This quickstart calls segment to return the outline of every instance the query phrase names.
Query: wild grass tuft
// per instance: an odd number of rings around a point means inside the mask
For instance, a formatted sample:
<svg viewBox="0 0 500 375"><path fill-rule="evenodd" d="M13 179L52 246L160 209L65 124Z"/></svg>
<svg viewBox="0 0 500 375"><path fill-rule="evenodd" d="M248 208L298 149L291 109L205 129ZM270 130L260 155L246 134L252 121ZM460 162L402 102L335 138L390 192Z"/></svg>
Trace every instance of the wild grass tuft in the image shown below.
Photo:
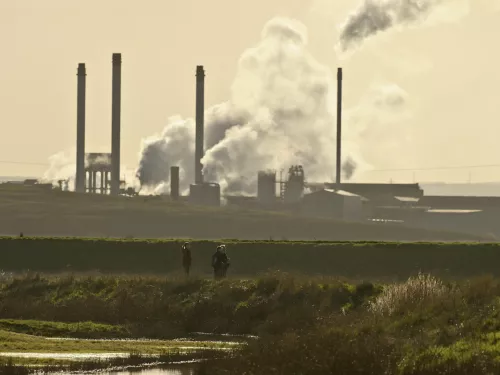
<svg viewBox="0 0 500 375"><path fill-rule="evenodd" d="M435 301L442 297L448 290L442 281L430 275L420 273L415 277L410 277L406 282L395 284L385 286L381 294L373 301L369 301L369 309L376 314L385 315L389 316L399 312L410 310L416 306Z"/></svg>

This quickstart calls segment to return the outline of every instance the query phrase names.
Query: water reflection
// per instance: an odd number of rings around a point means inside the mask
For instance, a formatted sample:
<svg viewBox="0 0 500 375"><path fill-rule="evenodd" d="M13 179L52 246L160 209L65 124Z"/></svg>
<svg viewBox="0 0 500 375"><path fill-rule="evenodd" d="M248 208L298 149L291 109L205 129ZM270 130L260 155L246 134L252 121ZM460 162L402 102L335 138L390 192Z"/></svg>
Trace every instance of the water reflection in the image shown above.
<svg viewBox="0 0 500 375"><path fill-rule="evenodd" d="M148 369L137 371L110 372L102 373L108 375L194 375L194 370L191 368L185 367L183 368L161 369Z"/></svg>

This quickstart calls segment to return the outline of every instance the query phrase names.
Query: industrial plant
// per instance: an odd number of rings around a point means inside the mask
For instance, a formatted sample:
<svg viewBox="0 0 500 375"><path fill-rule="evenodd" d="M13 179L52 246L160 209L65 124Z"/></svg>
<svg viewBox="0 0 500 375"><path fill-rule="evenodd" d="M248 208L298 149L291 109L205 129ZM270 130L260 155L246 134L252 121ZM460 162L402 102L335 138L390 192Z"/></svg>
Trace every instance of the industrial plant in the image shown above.
<svg viewBox="0 0 500 375"><path fill-rule="evenodd" d="M346 184L341 182L342 138L342 83L343 75L342 68L338 68L337 77L337 116L336 179L335 183L311 181L306 181L306 172L301 165L290 166L285 176L281 170L279 178L276 171L258 171L257 186L257 197L251 197L226 195L221 198L221 188L217 181L207 181L203 173L202 159L204 155L205 101L205 68L200 65L196 67L196 79L194 179L189 185L189 194L186 198L180 195L180 175L178 166L170 166L170 195L172 200L183 200L195 205L220 206L222 201L226 201L229 205L245 206L249 208L271 210L292 210L305 214L337 217L361 220L368 213L362 203L375 198L401 196L416 198L424 194L417 184L407 185L385 184ZM128 193L124 181L120 179L120 155L121 67L122 61L121 54L115 53L112 57L112 138L111 153L86 153L85 146L86 69L84 63L78 64L77 111L77 145L75 191L81 193L92 193L116 195ZM320 204L317 200L338 201L338 205Z"/></svg>
<svg viewBox="0 0 500 375"><path fill-rule="evenodd" d="M256 171L257 176L256 196L221 194L221 187L217 181L208 181L203 171L205 120L205 68L201 65L196 66L195 111L194 181L189 181L189 194L183 197L180 187L180 166L164 166L170 169L170 193L167 198L173 201L181 201L187 204L218 207L224 204L249 209L287 212L292 214L380 224L389 223L431 229L440 229L500 236L500 231L495 224L500 214L500 197L455 197L425 196L418 183L408 184L393 184L350 183L342 181L342 95L343 73L340 67L337 72L337 88L336 149L335 181L310 181L307 177L307 171L300 165L290 165L279 171L273 170ZM121 98L122 55L115 52L112 56L112 98L111 153L87 152L85 147L86 107L86 67L84 63L77 64L77 119L75 193L80 194L92 194L137 196L138 192L126 185L120 177ZM51 189L50 185L28 180L23 184ZM57 189L68 190L68 181L60 180Z"/></svg>

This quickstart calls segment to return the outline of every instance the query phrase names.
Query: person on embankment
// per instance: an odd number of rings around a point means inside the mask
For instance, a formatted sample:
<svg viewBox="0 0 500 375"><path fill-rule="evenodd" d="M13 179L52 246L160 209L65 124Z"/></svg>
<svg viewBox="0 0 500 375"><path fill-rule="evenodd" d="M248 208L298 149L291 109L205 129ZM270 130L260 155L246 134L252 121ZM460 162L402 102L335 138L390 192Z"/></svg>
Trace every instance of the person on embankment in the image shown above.
<svg viewBox="0 0 500 375"><path fill-rule="evenodd" d="M190 243L186 241L182 247L182 264L187 277L188 275L189 277L190 270L192 263L192 258L191 254Z"/></svg>
<svg viewBox="0 0 500 375"><path fill-rule="evenodd" d="M225 245L218 245L216 252L212 257L212 266L214 270L214 278L217 279L225 278L230 264L229 259L226 253L226 249Z"/></svg>

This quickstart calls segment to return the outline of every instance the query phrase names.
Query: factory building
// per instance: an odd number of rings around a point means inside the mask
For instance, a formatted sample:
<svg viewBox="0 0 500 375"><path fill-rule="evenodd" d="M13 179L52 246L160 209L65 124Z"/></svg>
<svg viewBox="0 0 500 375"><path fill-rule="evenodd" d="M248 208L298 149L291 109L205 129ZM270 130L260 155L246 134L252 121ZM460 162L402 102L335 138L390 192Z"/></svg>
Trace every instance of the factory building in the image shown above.
<svg viewBox="0 0 500 375"><path fill-rule="evenodd" d="M334 218L351 221L368 220L375 222L397 222L407 226L477 233L492 233L500 237L500 231L497 227L497 219L500 215L500 197L458 197L426 196L418 184L393 184L347 183L341 181L342 91L342 67L337 72L337 133L335 182L316 182L306 181L304 169L299 165L290 166L284 179L280 174L278 181L276 171L259 171L257 178L257 197L224 196L229 204L249 208L302 213L306 215ZM126 192L120 177L121 98L121 53L112 55L112 96L111 153L85 153L86 101L86 68L84 63L78 64L77 77L77 139L75 191L117 195ZM201 161L204 155L204 104L205 70L200 64L196 68L195 113L195 151L194 155L195 177L189 187L189 197L185 197L190 203L198 205L221 206L221 187L216 181L206 181ZM171 166L170 171L170 200L185 200L180 195L180 175L179 166Z"/></svg>
<svg viewBox="0 0 500 375"><path fill-rule="evenodd" d="M220 185L216 183L204 183L202 184L191 184L190 189L189 202L196 205L214 206L216 207L220 206L221 202L220 189Z"/></svg>
<svg viewBox="0 0 500 375"><path fill-rule="evenodd" d="M338 188L347 191L366 197L371 200L379 202L383 202L387 203L393 201L394 197L398 197L419 198L423 197L424 193L423 189L421 189L418 183L410 184L401 184L365 183L342 183L338 186L332 183L311 183L307 186L313 190L318 190L323 188L334 189Z"/></svg>
<svg viewBox="0 0 500 375"><path fill-rule="evenodd" d="M257 192L257 199L260 204L265 207L269 207L275 205L277 200L276 191L277 180L276 179L276 171L258 171Z"/></svg>
<svg viewBox="0 0 500 375"><path fill-rule="evenodd" d="M465 209L489 209L487 210L496 209L500 209L500 197L490 196L424 196L419 200L419 204L438 209L458 209L456 208Z"/></svg>
<svg viewBox="0 0 500 375"><path fill-rule="evenodd" d="M366 219L363 204L367 199L355 194L340 190L325 189L304 195L301 205L301 209L302 213L308 216L314 216L339 219L349 221L362 221Z"/></svg>

